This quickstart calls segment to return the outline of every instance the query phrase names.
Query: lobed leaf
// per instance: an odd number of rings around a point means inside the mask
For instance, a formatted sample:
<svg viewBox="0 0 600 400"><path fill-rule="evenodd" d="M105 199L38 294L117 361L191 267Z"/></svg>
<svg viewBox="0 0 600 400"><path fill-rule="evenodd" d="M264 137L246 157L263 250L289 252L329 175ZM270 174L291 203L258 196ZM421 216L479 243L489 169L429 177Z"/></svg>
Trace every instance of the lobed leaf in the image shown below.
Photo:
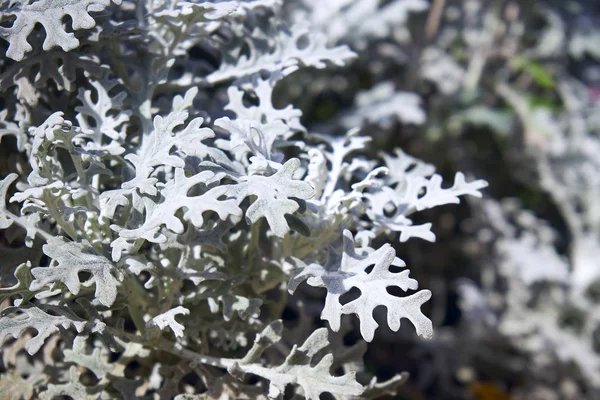
<svg viewBox="0 0 600 400"><path fill-rule="evenodd" d="M387 309L387 323L391 330L398 331L401 319L406 318L413 324L418 335L429 338L433 335L432 323L419 309L431 296L430 290L422 290L404 297L398 297L387 292L387 287L397 287L405 292L419 288L417 281L408 277L409 270L394 273L389 270L390 265L405 266L404 262L395 256L395 252L388 243L377 250L367 248L355 249L352 234L346 229L343 235L343 248L341 254L330 250L329 258L324 265L314 262L307 263L295 258L290 259L296 267L288 285L288 291L293 294L301 282L306 281L310 286L327 288L326 302L320 318L328 321L333 331L340 331L341 316L345 314L356 314L360 321L360 330L364 339L369 342L373 340L375 331L378 325L373 316L374 309L383 304ZM340 303L340 297L354 288L360 290L360 297L345 304ZM367 272L368 267L373 267L371 271Z"/></svg>
<svg viewBox="0 0 600 400"><path fill-rule="evenodd" d="M238 205L247 197L252 195L256 196L256 200L252 203L246 212L246 217L252 224L265 217L273 234L279 237L284 237L289 230L289 226L285 218L285 214L292 214L300 208L297 199L306 200L313 196L313 188L307 183L293 178L294 173L300 166L300 160L293 158L285 163L274 175L268 177L256 175L244 177L240 183L227 186L229 196L237 199Z"/></svg>
<svg viewBox="0 0 600 400"><path fill-rule="evenodd" d="M124 278L123 273L114 266L110 260L99 254L86 242L79 243L68 241L61 237L56 237L48 240L43 247L43 253L52 259L49 267L34 267L31 271L34 278L30 286L30 290L37 290L46 286L52 287L57 282L63 283L72 294L77 295L81 286L79 273L86 272L91 274L96 286L95 291L95 296L102 305L111 306L116 298L119 284Z"/></svg>
<svg viewBox="0 0 600 400"><path fill-rule="evenodd" d="M0 317L0 344L3 344L6 339L10 336L16 339L26 330L32 328L38 332L25 344L25 348L30 355L36 354L43 345L46 339L55 333L59 332L59 328L67 329L73 327L80 333L84 330L87 323L79 318L69 310L63 307L44 305L46 306L34 306L18 308L16 307L9 307L4 309ZM54 314L48 314L49 310Z"/></svg>
<svg viewBox="0 0 600 400"><path fill-rule="evenodd" d="M79 41L73 33L66 32L61 21L66 15L72 19L72 26L74 30L83 29L89 29L95 27L95 21L89 13L101 11L110 5L111 0L84 0L75 2L68 0L40 0L33 2L13 2L11 5L3 5L1 17L5 18L10 15L17 17L10 27L0 27L0 37L9 42L9 46L5 56L17 61L23 60L24 55L33 49L27 40L37 23L42 25L47 33L42 48L47 51L56 46L60 47L65 51L73 50L79 45ZM121 4L121 0L112 0L116 4Z"/></svg>

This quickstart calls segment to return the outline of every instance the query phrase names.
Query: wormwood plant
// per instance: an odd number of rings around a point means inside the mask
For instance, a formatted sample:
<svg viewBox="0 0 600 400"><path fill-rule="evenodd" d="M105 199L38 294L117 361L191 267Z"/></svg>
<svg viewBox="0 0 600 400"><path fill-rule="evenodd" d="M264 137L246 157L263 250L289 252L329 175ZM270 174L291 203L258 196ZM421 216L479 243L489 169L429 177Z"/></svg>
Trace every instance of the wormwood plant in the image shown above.
<svg viewBox="0 0 600 400"><path fill-rule="evenodd" d="M346 347L339 331L348 332L348 314L357 315L361 337L371 343L378 328L374 308L385 306L387 326L396 332L407 318L421 337L432 337L432 323L420 310L432 293L419 288L390 244L376 245L392 237L435 240L430 223L414 225L410 218L415 212L458 201L461 195L479 196L485 181L467 182L460 172L448 188L433 167L398 150L370 158L368 133L355 128L342 135L316 134L304 128L298 108L274 106L273 90L279 81L301 68L342 67L356 56L347 45L333 46L306 21L287 25L278 0L205 2L195 1L47 0L2 2L0 35L7 43L0 82L3 93L0 130L4 150L13 145L19 152L6 152L0 184L0 220L6 257L2 262L0 337L4 369L0 378L2 398L147 399L260 398L304 397L312 400L327 392L337 398L373 398L396 389L405 375L382 382L360 375L365 342ZM321 315L327 327L315 327L301 299L287 300L309 286L326 289ZM287 302L298 305L299 328L284 327L281 318Z"/></svg>

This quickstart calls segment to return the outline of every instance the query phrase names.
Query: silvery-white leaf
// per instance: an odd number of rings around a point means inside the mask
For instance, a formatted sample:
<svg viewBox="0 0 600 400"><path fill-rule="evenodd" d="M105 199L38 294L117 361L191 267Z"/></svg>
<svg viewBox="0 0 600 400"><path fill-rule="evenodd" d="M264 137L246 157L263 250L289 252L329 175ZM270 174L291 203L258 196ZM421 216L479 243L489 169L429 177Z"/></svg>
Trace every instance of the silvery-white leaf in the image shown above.
<svg viewBox="0 0 600 400"><path fill-rule="evenodd" d="M347 130L352 127L360 126L366 123L373 124L378 124L384 127L389 127L394 117L406 124L414 124L419 125L425 122L426 115L421 105L421 99L417 94L406 92L396 91L391 82L384 82L375 86L369 90L358 93L355 100L355 108L350 110L342 116L341 122Z"/></svg>
<svg viewBox="0 0 600 400"><path fill-rule="evenodd" d="M246 197L253 195L257 196L246 212L246 217L252 224L265 217L273 234L279 237L284 237L289 230L289 226L285 219L285 214L292 214L300 208L297 199L306 200L313 196L313 189L309 184L303 181L293 179L293 175L300 166L300 160L293 158L285 163L276 173L268 177L257 175L243 177L237 185L226 185L228 197L236 198L239 205Z"/></svg>
<svg viewBox="0 0 600 400"><path fill-rule="evenodd" d="M571 37L568 45L569 51L574 57L578 58L582 58L586 53L590 55L596 59L596 60L600 59L600 52L595 44L600 40L600 30L596 29L593 29L589 31L581 31L577 32Z"/></svg>
<svg viewBox="0 0 600 400"><path fill-rule="evenodd" d="M183 332L185 328L182 324L178 323L175 319L175 315L189 315L190 310L181 306L178 306L159 315L151 319L147 324L156 326L163 331L167 326L171 329L176 337L182 337L184 336Z"/></svg>
<svg viewBox="0 0 600 400"><path fill-rule="evenodd" d="M487 182L479 180L467 183L464 176L461 172L456 173L453 186L446 189L442 187L442 177L434 173L435 169L432 165L424 163L408 155L398 149L395 157L384 155L390 176L383 179L386 184L378 188L371 189L364 195L367 205L366 214L377 229L389 230L402 233L399 240L403 242L412 237L418 237L430 241L435 241L435 235L430 231L431 223L419 225L413 225L409 217L413 212L427 209L446 204L455 204L460 202L459 196L469 195L477 197L481 197L480 189L487 187ZM390 185L396 185L393 189Z"/></svg>
<svg viewBox="0 0 600 400"><path fill-rule="evenodd" d="M181 209L186 208L182 218L199 228L203 226L204 220L203 213L210 210L215 212L222 221L230 217L237 218L241 217L241 211L233 199L219 199L229 193L227 186L218 186L204 192L197 196L187 196L191 189L197 186L207 186L212 182L219 181L224 174L217 175L211 171L207 170L186 178L185 171L181 168L176 168L173 177L167 183L157 185L160 197L157 202L149 200L144 203L145 213L145 219L142 225L135 228L125 228L115 225L110 227L119 232L119 237L129 240L142 238L155 243L160 243L167 239L159 231L163 225L168 229L176 233L183 233L184 225L176 214Z"/></svg>
<svg viewBox="0 0 600 400"><path fill-rule="evenodd" d="M6 206L7 194L9 187L18 177L18 175L13 173L6 176L4 179L0 180L0 229L6 229L12 225L13 221L5 210L6 210Z"/></svg>
<svg viewBox="0 0 600 400"><path fill-rule="evenodd" d="M16 98L27 106L37 106L47 85L56 85L57 89L71 92L77 89L76 79L79 71L84 70L88 75L100 78L106 71L106 66L101 66L99 58L92 55L84 55L74 52L66 52L55 50L50 52L44 52L37 55L31 55L7 68L0 76L0 91L7 91L14 87L16 88ZM62 64L60 68L55 67Z"/></svg>
<svg viewBox="0 0 600 400"><path fill-rule="evenodd" d="M401 319L406 318L412 322L418 334L428 338L432 337L432 323L420 310L421 305L431 298L430 290L423 290L404 297L397 297L387 292L386 288L390 286L398 287L404 291L415 290L419 287L417 281L408 277L409 270L394 273L389 270L390 265L403 267L405 264L395 256L395 252L388 243L377 250L366 248L355 249L352 234L346 230L343 234L343 248L341 254L331 250L327 261L324 265L311 261L305 262L292 257L292 261L296 268L287 288L292 294L301 282L306 280L309 285L316 287L323 287L328 290L321 318L328 321L332 330L339 331L342 314L356 314L360 321L360 328L363 338L369 342L373 340L375 331L378 325L373 316L373 312L376 307L382 305L387 308L387 321L391 330L398 331ZM360 291L360 297L345 304L340 303L340 297L354 287ZM369 272L365 271L370 267L374 268Z"/></svg>
<svg viewBox="0 0 600 400"><path fill-rule="evenodd" d="M457 63L451 56L441 49L432 47L426 49L423 53L421 60L422 65L420 73L426 79L435 83L443 94L448 95L455 93L460 87L466 72L464 68Z"/></svg>
<svg viewBox="0 0 600 400"><path fill-rule="evenodd" d="M67 382L62 384L49 384L46 390L40 393L40 400L51 400L59 396L67 396L74 399L89 400L97 400L101 398L100 392L102 388L98 388L86 386L80 382L80 373L76 366L71 366L68 372L69 378Z"/></svg>
<svg viewBox="0 0 600 400"><path fill-rule="evenodd" d="M126 150L121 147L126 135L124 125L128 121L131 114L129 110L121 111L124 105L123 102L126 97L126 93L122 91L112 97L109 92L119 84L118 80L109 80L106 72L105 75L101 80L90 79L90 83L95 90L96 100L92 100L92 91L80 88L77 96L82 105L74 108L78 113L76 117L80 127L87 132L93 132L93 134L87 133L84 135L89 137L95 145L94 149L103 148L109 150L110 154L117 155L122 153ZM111 141L112 146L103 143L104 136L108 137ZM113 115L114 111L118 111L117 115ZM93 120L93 124L89 124L90 120Z"/></svg>
<svg viewBox="0 0 600 400"><path fill-rule="evenodd" d="M2 141L2 137L10 135L15 137L17 141L17 148L21 151L25 150L28 144L28 138L26 132L17 123L12 121L7 118L8 114L8 110L6 109L0 111L0 144ZM1 82L0 85L1 88Z"/></svg>
<svg viewBox="0 0 600 400"><path fill-rule="evenodd" d="M80 353L70 349L65 349L64 351L65 361L75 363L90 370L99 379L103 379L108 374L112 372L114 373L114 365L111 365L108 361L108 351L102 351L99 347L95 347L91 354Z"/></svg>
<svg viewBox="0 0 600 400"><path fill-rule="evenodd" d="M72 50L79 46L79 41L73 33L66 32L61 21L66 15L72 19L72 26L73 30L94 28L95 22L88 11L101 11L110 5L111 0L85 0L76 2L65 0L41 0L34 2L18 2L11 7L4 3L2 13L16 16L16 18L10 27L0 27L0 37L9 42L9 47L5 55L14 60L19 61L23 59L24 55L33 49L27 40L37 23L43 26L46 32L46 37L43 44L43 50L49 50L56 46L60 47L65 51ZM121 0L112 0L116 4L121 4Z"/></svg>
<svg viewBox="0 0 600 400"><path fill-rule="evenodd" d="M234 313L238 314L243 321L251 317L258 317L260 314L260 307L263 303L262 299L254 298L250 299L243 296L229 294L225 294L214 298L209 298L209 306L214 314L219 310L218 302L222 303L222 310L224 321L230 321L233 317Z"/></svg>
<svg viewBox="0 0 600 400"><path fill-rule="evenodd" d="M87 272L91 274L96 286L95 296L101 304L108 306L112 305L116 298L119 284L123 279L122 272L115 267L110 260L99 254L87 243L79 243L66 240L62 237L56 237L48 240L43 247L44 253L52 259L49 267L34 267L31 271L34 278L30 286L30 290L37 290L46 287L50 287L57 282L63 283L72 294L78 294L81 286L79 272Z"/></svg>
<svg viewBox="0 0 600 400"><path fill-rule="evenodd" d="M283 160L283 154L277 151L277 144L282 142L290 134L290 130L282 121L278 120L264 124L255 120L240 119L232 120L227 117L223 117L215 121L215 125L227 131L230 135L229 143L217 142L222 148L228 148L235 156L238 161L247 161L249 153L267 160L279 163Z"/></svg>
<svg viewBox="0 0 600 400"><path fill-rule="evenodd" d="M403 29L407 21L409 13L423 11L429 7L429 3L423 0L396 0L383 3L378 0L331 0L325 4L316 0L301 0L310 11L310 17L300 14L298 18L310 18L319 28L323 29L331 44L340 41L349 42L362 51L370 40L390 36L397 31Z"/></svg>
<svg viewBox="0 0 600 400"><path fill-rule="evenodd" d="M73 327L80 333L85 329L86 322L78 317L67 308L55 306L47 306L13 307L5 308L2 312L0 319L0 344L3 344L6 339L10 336L16 339L27 329L34 328L38 333L26 342L25 348L30 355L37 353L49 336L55 333L59 332L59 327L66 329ZM51 310L52 314L47 313Z"/></svg>
<svg viewBox="0 0 600 400"><path fill-rule="evenodd" d="M272 100L274 85L273 80L261 79L259 75L252 76L252 83L251 90L257 98L258 104L246 106L243 102L244 90L234 86L230 86L227 91L229 102L224 108L235 113L238 119L244 119L257 121L267 123L281 120L293 131L306 131L299 120L302 115L302 111L290 105L280 109L274 107Z"/></svg>
<svg viewBox="0 0 600 400"><path fill-rule="evenodd" d="M315 356L329 345L328 338L328 332L326 328L320 328L313 332L300 348L295 345L281 366L273 368L266 368L256 364L247 363L252 357L244 358L227 369L233 375L242 378L245 373L256 374L270 381L268 397L272 399L281 399L287 386L291 384L299 385L303 390L307 400L317 400L322 393L326 392L336 395L357 396L362 393L363 387L355 380L355 372L351 372L341 376L331 376L331 370L334 359L332 354L327 354L317 363L313 366ZM269 325L260 336L271 338L273 335L267 332L273 329ZM271 342L263 343L264 347L270 346ZM255 347L249 353L255 353ZM262 339L258 338L257 343Z"/></svg>
<svg viewBox="0 0 600 400"><path fill-rule="evenodd" d="M264 70L274 74L288 75L301 67L325 68L329 64L340 66L344 65L357 56L345 45L331 48L327 47L325 35L314 31L305 23L300 23L289 28L282 26L272 27L270 32L262 32L256 29L243 38L250 49L250 56L239 56L239 48L234 49L230 54L224 54L223 61L218 69L208 75L205 79L208 83L213 84L234 78L241 78L250 76Z"/></svg>

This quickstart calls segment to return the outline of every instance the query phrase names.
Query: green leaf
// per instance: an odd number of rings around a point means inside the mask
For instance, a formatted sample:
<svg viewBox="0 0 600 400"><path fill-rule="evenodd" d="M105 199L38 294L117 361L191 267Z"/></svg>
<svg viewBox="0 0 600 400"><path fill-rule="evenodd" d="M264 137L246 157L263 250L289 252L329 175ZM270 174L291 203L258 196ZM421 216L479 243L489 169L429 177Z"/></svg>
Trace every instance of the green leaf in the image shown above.
<svg viewBox="0 0 600 400"><path fill-rule="evenodd" d="M536 61L523 56L518 56L510 63L514 70L520 71L521 70L531 76L534 82L540 87L546 89L555 89L556 84L551 74L545 69L543 65Z"/></svg>

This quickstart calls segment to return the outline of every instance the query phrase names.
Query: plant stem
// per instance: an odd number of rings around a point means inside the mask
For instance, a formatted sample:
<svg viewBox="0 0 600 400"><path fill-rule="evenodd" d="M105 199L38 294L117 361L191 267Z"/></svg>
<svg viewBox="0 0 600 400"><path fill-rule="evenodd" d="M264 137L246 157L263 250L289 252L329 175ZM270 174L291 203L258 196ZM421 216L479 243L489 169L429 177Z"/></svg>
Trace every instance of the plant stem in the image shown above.
<svg viewBox="0 0 600 400"><path fill-rule="evenodd" d="M17 216L11 212L5 209L0 209L0 212L6 215L10 219L29 232L32 231L47 241L54 236L30 224L21 217Z"/></svg>

